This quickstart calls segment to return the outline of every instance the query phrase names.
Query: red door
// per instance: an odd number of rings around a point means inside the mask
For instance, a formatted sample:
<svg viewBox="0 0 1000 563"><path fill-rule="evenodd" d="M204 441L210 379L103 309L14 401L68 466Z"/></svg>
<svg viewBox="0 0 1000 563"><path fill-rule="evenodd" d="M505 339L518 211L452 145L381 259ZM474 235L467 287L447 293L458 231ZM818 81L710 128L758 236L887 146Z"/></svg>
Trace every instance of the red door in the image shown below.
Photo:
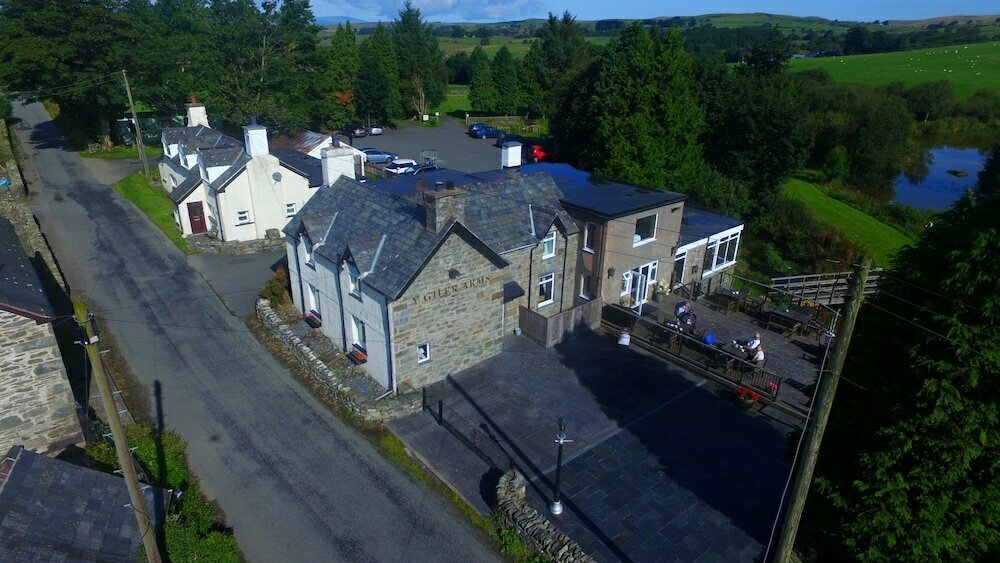
<svg viewBox="0 0 1000 563"><path fill-rule="evenodd" d="M206 224L202 202L187 203L192 234L197 234L207 232Z"/></svg>

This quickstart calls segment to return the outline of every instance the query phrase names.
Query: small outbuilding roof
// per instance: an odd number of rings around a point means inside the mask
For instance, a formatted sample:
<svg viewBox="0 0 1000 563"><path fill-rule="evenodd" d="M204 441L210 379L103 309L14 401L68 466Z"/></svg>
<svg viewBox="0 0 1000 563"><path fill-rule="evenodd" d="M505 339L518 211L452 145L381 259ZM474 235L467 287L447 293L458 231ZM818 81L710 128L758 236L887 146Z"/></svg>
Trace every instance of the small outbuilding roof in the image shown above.
<svg viewBox="0 0 1000 563"><path fill-rule="evenodd" d="M38 322L49 322L55 314L51 304L45 293L41 280L25 252L22 244L9 220L0 216L0 309L32 319Z"/></svg>
<svg viewBox="0 0 1000 563"><path fill-rule="evenodd" d="M685 206L683 213L680 231L679 246L684 246L710 237L744 224L742 220L711 212L704 209L692 206Z"/></svg>
<svg viewBox="0 0 1000 563"><path fill-rule="evenodd" d="M130 501L125 481L120 477L44 456L15 445L0 460L0 559L12 561L134 561L141 539L135 518L129 507ZM156 493L165 501L167 495L160 488L149 488L144 493L155 524L162 520L151 502Z"/></svg>

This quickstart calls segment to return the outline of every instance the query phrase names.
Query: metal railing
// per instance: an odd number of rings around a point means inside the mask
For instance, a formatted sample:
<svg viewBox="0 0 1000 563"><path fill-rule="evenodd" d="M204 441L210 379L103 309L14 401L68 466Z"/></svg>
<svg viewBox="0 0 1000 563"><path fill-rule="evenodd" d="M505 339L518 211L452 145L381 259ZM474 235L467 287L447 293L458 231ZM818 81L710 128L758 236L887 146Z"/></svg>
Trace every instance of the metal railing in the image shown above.
<svg viewBox="0 0 1000 563"><path fill-rule="evenodd" d="M618 329L628 329L632 338L638 338L665 355L678 359L688 366L738 385L745 386L772 400L776 400L781 387L782 377L775 373L719 348L706 344L699 339L682 330L675 330L659 324L647 318L639 317L631 310L621 306L612 304L604 306L603 317L604 322Z"/></svg>
<svg viewBox="0 0 1000 563"><path fill-rule="evenodd" d="M442 398L435 399L428 396L425 389L423 397L423 409L431 414L437 423L444 428L466 446L471 451L487 464L503 472L514 469L513 459L500 442L500 440L485 422L474 423L447 405Z"/></svg>

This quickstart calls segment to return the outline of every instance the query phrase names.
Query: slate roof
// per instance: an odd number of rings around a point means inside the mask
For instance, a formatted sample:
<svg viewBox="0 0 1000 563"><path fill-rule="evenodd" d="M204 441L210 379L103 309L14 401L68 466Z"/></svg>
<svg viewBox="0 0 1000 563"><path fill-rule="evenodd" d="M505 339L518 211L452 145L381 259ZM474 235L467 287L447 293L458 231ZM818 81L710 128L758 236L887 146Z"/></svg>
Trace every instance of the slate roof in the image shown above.
<svg viewBox="0 0 1000 563"><path fill-rule="evenodd" d="M619 182L596 180L587 172L562 163L538 163L523 166L519 168L521 174L530 174L542 172L549 174L563 192L562 204L593 213L599 216L610 219L641 212L663 206L685 201L688 195L675 192L654 190Z"/></svg>
<svg viewBox="0 0 1000 563"><path fill-rule="evenodd" d="M184 145L189 152L199 149L226 148L244 147L242 142L219 131L200 125L192 127L171 127L163 129L162 135L164 140L168 145L175 144Z"/></svg>
<svg viewBox="0 0 1000 563"><path fill-rule="evenodd" d="M179 204L199 186L202 182L200 174L189 174L185 180L179 184L170 192L169 197L175 204Z"/></svg>
<svg viewBox="0 0 1000 563"><path fill-rule="evenodd" d="M112 561L133 562L141 539L134 516L125 505L130 502L124 478L49 458L15 446L0 461L0 559L21 562L82 561ZM166 496L163 490L151 488L145 492L148 507L152 509L153 494Z"/></svg>
<svg viewBox="0 0 1000 563"><path fill-rule="evenodd" d="M287 235L296 236L304 230L316 247L313 252L337 264L349 255L364 274L364 283L391 299L398 298L437 248L451 233L457 233L500 267L506 266L501 254L523 247L538 244L551 225L557 221L569 233L578 232L577 226L559 204L560 191L548 175L503 175L487 182L473 175L456 174L451 171L434 171L421 176L412 176L362 184L343 177L332 186L320 188L285 228ZM466 179L460 186L466 190L464 216L439 235L425 229L426 212L417 182L422 180L421 188L432 189L440 177L453 180Z"/></svg>
<svg viewBox="0 0 1000 563"><path fill-rule="evenodd" d="M25 252L21 242L12 225L6 218L0 217L0 309L42 322L49 322L55 314L38 275Z"/></svg>
<svg viewBox="0 0 1000 563"><path fill-rule="evenodd" d="M712 236L724 231L743 224L742 220L729 217L691 206L685 206L683 213L678 246L683 246Z"/></svg>
<svg viewBox="0 0 1000 563"><path fill-rule="evenodd" d="M308 179L308 187L318 187L323 183L321 161L297 150L278 148L269 150L271 154L276 157L283 166Z"/></svg>
<svg viewBox="0 0 1000 563"><path fill-rule="evenodd" d="M231 147L208 149L202 149L198 151L202 161L206 167L231 166L235 165L245 153L243 147Z"/></svg>

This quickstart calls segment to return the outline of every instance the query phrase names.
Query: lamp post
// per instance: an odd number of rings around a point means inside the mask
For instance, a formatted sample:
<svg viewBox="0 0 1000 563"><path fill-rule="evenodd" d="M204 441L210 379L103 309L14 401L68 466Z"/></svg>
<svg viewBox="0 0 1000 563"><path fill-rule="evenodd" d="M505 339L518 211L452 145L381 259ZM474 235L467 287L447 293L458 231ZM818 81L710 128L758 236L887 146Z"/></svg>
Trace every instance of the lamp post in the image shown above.
<svg viewBox="0 0 1000 563"><path fill-rule="evenodd" d="M549 509L553 515L560 515L563 511L563 507L560 496L561 471L562 459L563 445L574 441L568 439L565 433L566 425L565 418L560 418L558 422L559 431L556 435L555 442L557 445L557 458L556 473L554 489L554 497Z"/></svg>

